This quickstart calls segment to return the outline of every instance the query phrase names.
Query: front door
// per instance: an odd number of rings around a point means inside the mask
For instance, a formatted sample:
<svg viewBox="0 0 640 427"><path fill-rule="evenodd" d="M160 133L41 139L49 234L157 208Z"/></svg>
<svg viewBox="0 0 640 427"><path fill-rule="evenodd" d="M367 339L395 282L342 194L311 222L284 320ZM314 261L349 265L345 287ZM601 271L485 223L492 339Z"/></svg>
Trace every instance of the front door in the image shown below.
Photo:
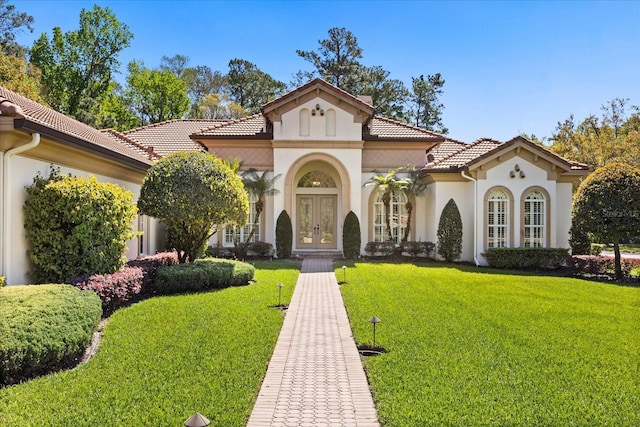
<svg viewBox="0 0 640 427"><path fill-rule="evenodd" d="M336 228L337 195L297 195L297 249L337 249Z"/></svg>

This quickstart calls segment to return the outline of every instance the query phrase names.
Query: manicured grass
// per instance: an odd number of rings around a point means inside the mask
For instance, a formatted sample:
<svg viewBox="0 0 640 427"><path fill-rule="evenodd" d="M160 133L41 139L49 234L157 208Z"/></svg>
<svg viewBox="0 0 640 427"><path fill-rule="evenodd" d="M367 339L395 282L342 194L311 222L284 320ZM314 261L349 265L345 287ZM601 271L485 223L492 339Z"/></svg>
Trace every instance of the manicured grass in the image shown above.
<svg viewBox="0 0 640 427"><path fill-rule="evenodd" d="M258 392L283 321L283 312L269 307L278 304L278 282L284 282L282 301L289 303L298 274L299 264L261 262L256 264L255 284L204 293L153 298L117 311L108 322L99 351L90 362L75 369L0 390L0 425L23 426L31 425L46 426L78 425L85 426L179 426L191 415L197 411L209 418L215 426L245 426Z"/></svg>
<svg viewBox="0 0 640 427"><path fill-rule="evenodd" d="M540 277L482 269L458 267L357 263L347 270L347 283L341 287L356 340L360 343L372 343L372 327L367 321L373 314L383 321L377 325L377 344L386 348L389 353L366 359L365 364L380 418L386 427L442 425L453 426L490 425L521 425L640 426L640 288L621 287L558 277ZM336 268L337 277L342 278L342 270Z"/></svg>

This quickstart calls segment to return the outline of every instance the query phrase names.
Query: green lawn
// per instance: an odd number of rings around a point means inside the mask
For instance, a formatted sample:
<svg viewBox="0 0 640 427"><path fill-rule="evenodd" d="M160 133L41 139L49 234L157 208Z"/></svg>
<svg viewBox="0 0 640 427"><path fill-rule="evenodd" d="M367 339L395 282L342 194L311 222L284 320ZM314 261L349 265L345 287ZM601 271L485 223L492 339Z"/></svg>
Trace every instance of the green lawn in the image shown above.
<svg viewBox="0 0 640 427"><path fill-rule="evenodd" d="M563 426L567 425L588 426L600 425L623 426L640 426L640 288L622 287L564 278L508 274L485 269L365 263L358 263L347 269L347 283L341 287L356 340L360 343L372 343L372 329L367 320L374 315L382 319L377 328L377 343L388 350L387 354L367 359L365 365L380 418L386 427L442 425L452 426L499 425ZM337 267L336 275L341 281L343 272Z"/></svg>
<svg viewBox="0 0 640 427"><path fill-rule="evenodd" d="M284 282L282 302L289 303L298 274L299 264L261 262L256 264L255 284L247 286L197 294L153 298L119 310L109 319L99 353L88 363L69 371L44 377L0 390L0 426L179 426L197 410L210 419L213 426L245 426L258 392L283 321L283 312L269 307L278 304L278 282Z"/></svg>

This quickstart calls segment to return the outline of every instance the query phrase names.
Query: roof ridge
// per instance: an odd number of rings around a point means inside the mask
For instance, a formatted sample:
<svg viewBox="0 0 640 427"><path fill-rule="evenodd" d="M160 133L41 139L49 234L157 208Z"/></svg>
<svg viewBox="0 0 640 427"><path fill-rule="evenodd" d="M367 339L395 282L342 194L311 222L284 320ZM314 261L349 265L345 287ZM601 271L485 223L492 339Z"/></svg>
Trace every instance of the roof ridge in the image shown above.
<svg viewBox="0 0 640 427"><path fill-rule="evenodd" d="M482 142L491 142L497 144L504 144L504 142L488 137L480 137L473 141L471 144L478 144Z"/></svg>
<svg viewBox="0 0 640 427"><path fill-rule="evenodd" d="M432 161L431 163L432 165L436 165L441 163L463 152L467 150L473 146L473 144L463 144L465 145L458 150L440 159Z"/></svg>

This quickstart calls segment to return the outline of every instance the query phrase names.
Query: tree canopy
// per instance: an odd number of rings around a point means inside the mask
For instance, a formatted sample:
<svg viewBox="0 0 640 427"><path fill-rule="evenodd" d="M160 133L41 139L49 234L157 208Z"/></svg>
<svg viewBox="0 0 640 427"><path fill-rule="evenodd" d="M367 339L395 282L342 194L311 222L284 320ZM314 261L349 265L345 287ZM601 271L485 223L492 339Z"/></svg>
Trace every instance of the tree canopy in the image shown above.
<svg viewBox="0 0 640 427"><path fill-rule="evenodd" d="M121 23L110 9L95 5L92 10L81 9L80 18L80 29L63 33L59 27L54 27L51 41L45 32L35 41L30 54L30 62L41 69L45 100L56 110L73 117L78 117L80 110L87 114L87 110L98 108L96 103L107 91L110 83L119 66L118 56L123 49L128 47L133 36L126 24Z"/></svg>
<svg viewBox="0 0 640 427"><path fill-rule="evenodd" d="M15 41L16 35L23 31L27 30L33 33L33 28L34 18L26 13L16 11L15 6L11 4L6 0L0 0L0 47L2 52L8 55L19 57L24 57L27 51L26 47L19 44Z"/></svg>
<svg viewBox="0 0 640 427"><path fill-rule="evenodd" d="M640 107L634 106L628 107L628 99L616 98L601 106L601 116L591 115L577 123L573 115L563 122L559 122L554 133L550 139L552 144L549 148L556 153L566 158L598 167L614 162L624 162L640 168Z"/></svg>
<svg viewBox="0 0 640 427"><path fill-rule="evenodd" d="M247 193L240 178L218 158L208 153L188 151L182 151L165 156L150 168L142 185L138 206L141 212L159 219L167 226L168 238L178 252L180 262L192 262L201 255L209 238L226 224L243 225L247 223L249 206Z"/></svg>
<svg viewBox="0 0 640 427"><path fill-rule="evenodd" d="M575 195L572 211L573 225L583 232L590 233L598 242L607 243L613 243L615 255L616 277L622 278L619 245L621 239L640 235L640 169L623 163L611 163L597 169L582 182Z"/></svg>

